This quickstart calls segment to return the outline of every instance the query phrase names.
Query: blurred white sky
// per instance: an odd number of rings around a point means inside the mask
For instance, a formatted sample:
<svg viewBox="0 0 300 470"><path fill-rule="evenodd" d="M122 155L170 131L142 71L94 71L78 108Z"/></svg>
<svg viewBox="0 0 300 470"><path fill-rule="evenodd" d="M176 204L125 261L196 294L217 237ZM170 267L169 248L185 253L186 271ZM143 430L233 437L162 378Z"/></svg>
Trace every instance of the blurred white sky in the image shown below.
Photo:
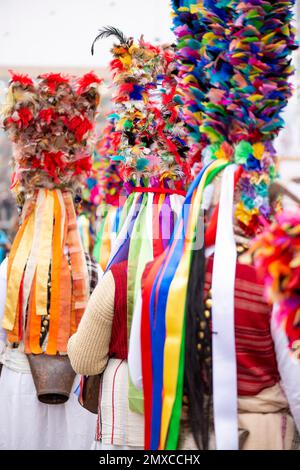
<svg viewBox="0 0 300 470"><path fill-rule="evenodd" d="M90 52L91 44L98 31L102 26L111 25L119 28L127 35L138 37L143 34L147 40L156 43L171 41L175 38L170 30L171 23L170 12L170 0L0 0L0 67L21 66L29 67L33 66L86 67L92 68L106 66L111 58L110 53L111 40L100 41L96 46L94 58Z"/></svg>

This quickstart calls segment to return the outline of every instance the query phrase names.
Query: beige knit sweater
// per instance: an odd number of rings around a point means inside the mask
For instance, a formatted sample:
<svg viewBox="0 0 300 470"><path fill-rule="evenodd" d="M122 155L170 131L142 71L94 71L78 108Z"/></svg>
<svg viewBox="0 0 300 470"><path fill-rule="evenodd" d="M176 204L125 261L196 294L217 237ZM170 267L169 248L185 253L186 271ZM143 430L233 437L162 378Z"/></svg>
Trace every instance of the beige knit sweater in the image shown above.
<svg viewBox="0 0 300 470"><path fill-rule="evenodd" d="M101 441L102 449L109 449L113 446L128 446L132 448L143 448L144 416L130 411L127 392L128 388L128 363L119 359L109 359L109 348L111 336L114 311L115 289L113 274L109 271L104 275L91 296L77 332L70 339L68 345L68 352L72 366L77 373L84 375L95 375L103 372L101 379L101 397L99 401L99 410L98 423L96 431L96 439Z"/></svg>
<svg viewBox="0 0 300 470"><path fill-rule="evenodd" d="M112 273L109 271L103 277L96 287L89 300L88 304L77 331L70 339L68 345L68 354L73 368L78 374L87 375L95 375L103 372L107 364L108 360L109 347L111 336L114 311L115 284Z"/></svg>

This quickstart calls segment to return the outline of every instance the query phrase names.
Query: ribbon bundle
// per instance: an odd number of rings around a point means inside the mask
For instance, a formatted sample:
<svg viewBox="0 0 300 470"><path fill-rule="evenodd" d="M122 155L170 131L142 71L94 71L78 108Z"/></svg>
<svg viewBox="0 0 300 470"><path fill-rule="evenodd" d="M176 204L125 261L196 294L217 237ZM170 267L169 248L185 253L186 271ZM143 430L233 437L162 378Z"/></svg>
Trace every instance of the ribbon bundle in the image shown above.
<svg viewBox="0 0 300 470"><path fill-rule="evenodd" d="M88 297L88 274L80 239L76 223L76 216L71 193L58 190L41 189L36 191L35 198L26 203L23 213L23 222L15 238L10 255L8 265L7 296L3 327L8 330L8 341L18 343L23 339L25 346L25 352L38 354L44 352L50 355L54 355L58 352L66 352L68 339L76 330L85 308ZM46 342L44 333L46 324L48 332Z"/></svg>
<svg viewBox="0 0 300 470"><path fill-rule="evenodd" d="M190 187L182 210L182 214L174 231L174 238L168 249L153 264L145 279L143 297L143 310L141 338L143 344L142 355L143 380L145 403L145 447L153 449L172 449L176 448L179 433L179 426L183 388L184 355L185 339L185 327L184 314L191 257L191 253L198 236L199 222L201 215L201 203L204 189L212 180L217 173L226 167L229 163L224 160L218 160L202 170Z"/></svg>

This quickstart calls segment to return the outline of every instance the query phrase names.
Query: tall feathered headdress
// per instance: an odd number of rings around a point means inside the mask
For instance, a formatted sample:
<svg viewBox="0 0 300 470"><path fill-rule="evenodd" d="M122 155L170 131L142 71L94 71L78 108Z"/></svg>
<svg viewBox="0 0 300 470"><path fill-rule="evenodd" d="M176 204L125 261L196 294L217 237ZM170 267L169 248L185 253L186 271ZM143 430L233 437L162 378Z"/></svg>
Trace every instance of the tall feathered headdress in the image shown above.
<svg viewBox="0 0 300 470"><path fill-rule="evenodd" d="M291 93L291 86L288 81L293 70L290 62L290 53L295 47L295 35L290 23L292 1L284 9L280 3L276 5L272 2L213 2L209 1L199 2L189 1L179 8L175 4L175 32L178 38L179 55L182 62L180 88L184 107L191 112L199 126L201 137L206 139L209 144L204 153L203 162L224 158L243 167L238 188L241 196L236 206L235 216L241 227L250 235L254 235L261 225L260 218L270 218L270 208L267 189L276 176L276 159L272 142L284 124L281 115Z"/></svg>
<svg viewBox="0 0 300 470"><path fill-rule="evenodd" d="M93 130L96 109L99 102L98 86L101 81L92 71L79 79L52 73L40 75L35 82L30 77L13 73L4 113L4 127L14 144L13 161L14 170L13 189L25 195L25 203L22 214L22 222L13 244L8 261L7 298L3 326L8 332L8 341L17 343L24 341L26 353L44 353L54 355L58 352L66 352L68 339L76 330L88 298L88 274L84 255L77 227L72 194L83 181L91 167L91 152L89 148L89 139Z"/></svg>
<svg viewBox="0 0 300 470"><path fill-rule="evenodd" d="M265 0L216 2L209 0L174 1L175 31L178 38L179 56L183 68L180 76L179 94L194 127L200 126L201 139L206 139L208 145L203 152L203 169L189 189L181 216L175 231L174 240L145 278L141 335L147 346L142 352L143 376L145 403L145 448L159 449L173 449L177 447L184 387L187 394L190 411L198 420L200 407L205 403L195 388L210 383L211 353L209 318L203 308L203 286L200 279L194 286L190 271L196 269L200 276L204 271L204 248L195 247L204 224L200 216L204 190L221 170L235 163L237 167L233 180L238 184L235 218L246 233L253 235L259 228L261 218L268 218L270 214L268 195L268 186L275 176L275 154L272 141L282 126L281 112L291 94L291 90L288 79L291 73L290 55L295 46L295 37L291 24L293 1L283 3ZM194 436L199 445L207 446L209 426L203 425L205 414L201 414L200 422L192 418ZM201 337L197 336L196 323L202 325Z"/></svg>
<svg viewBox="0 0 300 470"><path fill-rule="evenodd" d="M127 38L115 28L103 28L97 38L115 36L121 44L115 45L112 50L114 57L111 63L115 91L113 99L118 120L115 129L121 133L121 139L118 151L120 163L120 170L124 180L129 182L133 186L166 186L176 189L183 189L190 178L190 172L186 158L187 148L185 139L186 133L183 122L179 120L174 99L176 83L176 67L173 47L165 48L151 45L142 38L137 42Z"/></svg>

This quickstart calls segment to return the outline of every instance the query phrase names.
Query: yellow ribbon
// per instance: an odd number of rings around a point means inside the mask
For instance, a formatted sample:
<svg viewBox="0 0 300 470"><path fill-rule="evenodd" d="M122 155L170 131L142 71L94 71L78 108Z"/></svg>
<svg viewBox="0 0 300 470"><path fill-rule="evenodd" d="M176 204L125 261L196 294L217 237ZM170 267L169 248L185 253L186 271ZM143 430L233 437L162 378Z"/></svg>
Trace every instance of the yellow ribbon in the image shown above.
<svg viewBox="0 0 300 470"><path fill-rule="evenodd" d="M43 212L41 220L39 253L36 277L36 314L42 316L47 315L48 283L49 269L51 260L52 250L53 222L54 197L52 191L46 190L46 198Z"/></svg>
<svg viewBox="0 0 300 470"><path fill-rule="evenodd" d="M11 253L13 259L9 260L9 266L11 264L11 269L8 270L7 294L4 317L2 324L3 328L9 331L13 331L17 313L17 309L19 297L19 291L25 267L31 250L34 230L35 211L33 211L25 221L23 227L20 227L19 232L13 245ZM17 250L14 254L14 243L18 244Z"/></svg>

